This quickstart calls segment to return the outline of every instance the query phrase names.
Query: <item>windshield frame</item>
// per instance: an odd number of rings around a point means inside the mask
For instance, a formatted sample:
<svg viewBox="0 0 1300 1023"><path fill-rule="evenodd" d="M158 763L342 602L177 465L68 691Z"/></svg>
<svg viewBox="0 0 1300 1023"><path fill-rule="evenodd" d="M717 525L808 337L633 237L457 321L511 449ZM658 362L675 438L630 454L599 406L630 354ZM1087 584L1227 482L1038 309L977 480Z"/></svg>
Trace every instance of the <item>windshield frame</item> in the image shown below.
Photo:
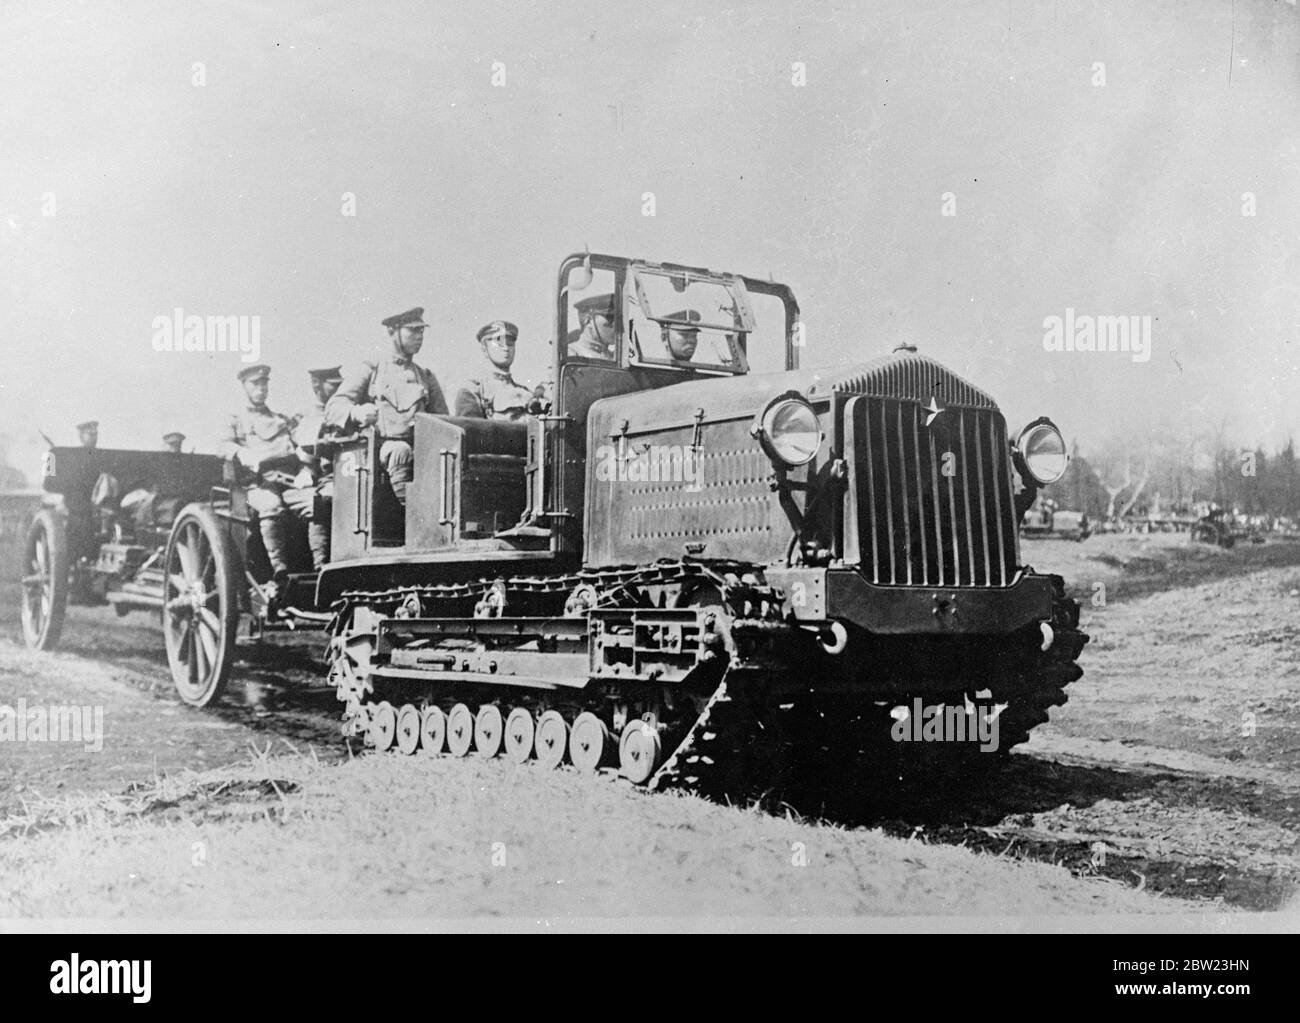
<svg viewBox="0 0 1300 1023"><path fill-rule="evenodd" d="M664 327L679 326L689 328L708 336L712 344L723 343L731 357L724 361L679 360L667 355L649 353L645 348L659 339L638 337L631 317L627 317L627 365L670 369L722 376L744 376L750 372L744 344L739 340L752 334L756 325L744 280L737 275L631 260L628 265L628 278L635 296L634 302L640 313L640 319L659 326L661 338ZM732 302L731 322L664 315L662 310L656 310L648 294L648 278L670 281L674 289L685 296L693 282L723 289Z"/></svg>
<svg viewBox="0 0 1300 1023"><path fill-rule="evenodd" d="M779 299L785 310L783 363L786 371L796 370L800 365L802 322L799 304L790 286L777 281L740 274L712 272L704 268L625 257L603 253L573 252L561 260L556 277L554 371L558 375L567 363L627 367L643 364L658 369L669 368L679 372L695 369L708 375L741 375L726 367L706 372L701 368L668 359L655 361L642 359L634 350L625 318L628 271L635 267L671 272L684 272L705 279L736 282L744 288L747 304L750 295L757 294ZM591 360L567 355L563 340L571 326L568 317L567 290L570 272L585 264L595 270L604 269L614 271L617 312L617 353L614 360ZM741 334L745 342L739 346L748 373L750 364L748 348L753 339L753 334Z"/></svg>

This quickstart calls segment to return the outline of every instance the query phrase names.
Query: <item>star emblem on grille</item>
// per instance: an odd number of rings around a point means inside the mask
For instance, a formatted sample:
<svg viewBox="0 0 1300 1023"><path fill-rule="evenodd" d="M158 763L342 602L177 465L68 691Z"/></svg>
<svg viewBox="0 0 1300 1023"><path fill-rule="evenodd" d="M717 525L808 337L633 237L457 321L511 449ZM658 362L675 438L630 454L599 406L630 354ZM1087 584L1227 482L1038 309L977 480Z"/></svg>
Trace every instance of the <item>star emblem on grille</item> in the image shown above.
<svg viewBox="0 0 1300 1023"><path fill-rule="evenodd" d="M929 427L937 416L946 410L939 406L936 399L932 396L928 405L922 406L922 410L928 413L925 426Z"/></svg>

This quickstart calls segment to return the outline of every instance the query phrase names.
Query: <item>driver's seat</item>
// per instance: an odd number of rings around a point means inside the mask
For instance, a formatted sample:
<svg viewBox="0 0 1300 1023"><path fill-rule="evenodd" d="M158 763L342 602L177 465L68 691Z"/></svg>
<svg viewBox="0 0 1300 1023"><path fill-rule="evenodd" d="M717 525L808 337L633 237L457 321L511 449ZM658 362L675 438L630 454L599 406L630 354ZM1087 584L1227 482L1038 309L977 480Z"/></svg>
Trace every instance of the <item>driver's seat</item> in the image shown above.
<svg viewBox="0 0 1300 1023"><path fill-rule="evenodd" d="M528 423L420 414L415 419L416 474L408 494L405 545L411 549L437 549L455 545L461 541L488 540L517 525L527 504L527 447Z"/></svg>

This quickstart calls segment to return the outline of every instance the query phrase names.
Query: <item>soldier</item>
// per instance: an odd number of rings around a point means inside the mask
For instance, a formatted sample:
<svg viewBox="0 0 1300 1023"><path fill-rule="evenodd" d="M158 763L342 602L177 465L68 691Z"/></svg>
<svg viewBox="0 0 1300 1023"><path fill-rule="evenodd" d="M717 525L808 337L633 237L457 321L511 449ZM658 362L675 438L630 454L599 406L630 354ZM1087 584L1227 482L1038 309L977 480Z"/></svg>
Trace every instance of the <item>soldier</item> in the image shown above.
<svg viewBox="0 0 1300 1023"><path fill-rule="evenodd" d="M382 320L389 333L390 351L377 358L366 360L346 374L340 387L326 407L326 425L346 433L349 428L375 425L381 442L379 457L385 468L395 496L405 506L407 485L413 477L413 442L414 416L421 412L447 415L448 408L441 388L434 374L413 361L422 346L426 324L423 320L423 308L418 307Z"/></svg>
<svg viewBox="0 0 1300 1023"><path fill-rule="evenodd" d="M69 532L71 536L81 538L80 542L74 541L70 552L75 565L92 562L97 558L98 546L97 532L108 528L110 518L104 504L116 497L117 479L102 472L89 489L64 495L64 503L73 525ZM80 447L87 450L96 450L98 438L98 421L91 420L76 425ZM74 578L73 599L84 602L94 599L89 586L89 572L78 571Z"/></svg>
<svg viewBox="0 0 1300 1023"><path fill-rule="evenodd" d="M173 431L166 433L163 437L164 449L174 453L181 453L182 449L182 445L185 439L185 434L178 431Z"/></svg>
<svg viewBox="0 0 1300 1023"><path fill-rule="evenodd" d="M310 383L315 399L313 410L323 417L325 408L329 401L338 390L342 382L341 366L336 365L331 367L308 370Z"/></svg>
<svg viewBox="0 0 1300 1023"><path fill-rule="evenodd" d="M690 362L693 358L699 341L699 331L696 327L679 324L665 323L661 325L661 336L671 358L675 361ZM678 320L685 320L692 324L700 322L702 316L695 310L682 310L669 314L670 318Z"/></svg>
<svg viewBox="0 0 1300 1023"><path fill-rule="evenodd" d="M579 330L569 335L567 350L568 356L611 361L614 357L614 346L616 338L616 319L615 296L611 293L588 297L575 303L575 309L579 318Z"/></svg>
<svg viewBox="0 0 1300 1023"><path fill-rule="evenodd" d="M508 321L496 320L482 327L477 334L482 350L492 367L491 371L469 381L456 393L455 416L512 421L522 419L544 394L544 388L529 389L512 378L510 370L515 358L518 328Z"/></svg>
<svg viewBox="0 0 1300 1023"><path fill-rule="evenodd" d="M332 458L317 450L317 441L333 432L325 423L325 408L340 386L343 379L340 366L308 370L315 401L300 417L294 437L304 467L295 483L295 488L285 494L285 501L294 512L307 521L308 540L314 567L318 572L328 562L330 542L330 507L332 502L334 478Z"/></svg>
<svg viewBox="0 0 1300 1023"><path fill-rule="evenodd" d="M218 453L243 468L240 476L248 483L247 496L249 505L258 515L261 534L271 566L278 578L288 572L284 515L286 510L282 495L286 485L283 480L268 475L277 468L282 470L296 461L295 446L291 438L293 421L267 407L270 367L259 362L240 369L238 375L247 395L247 406L233 416L218 445ZM273 583L270 596L276 591Z"/></svg>

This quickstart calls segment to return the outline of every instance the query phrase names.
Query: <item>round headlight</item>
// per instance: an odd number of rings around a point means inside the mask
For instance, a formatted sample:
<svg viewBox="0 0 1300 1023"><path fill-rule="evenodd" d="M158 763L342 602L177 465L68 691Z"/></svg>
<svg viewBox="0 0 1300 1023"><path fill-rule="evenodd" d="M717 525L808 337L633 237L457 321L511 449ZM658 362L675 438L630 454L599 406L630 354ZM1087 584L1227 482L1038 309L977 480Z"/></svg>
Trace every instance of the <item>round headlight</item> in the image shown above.
<svg viewBox="0 0 1300 1023"><path fill-rule="evenodd" d="M760 438L769 455L790 467L797 467L808 463L814 458L821 444L820 426L814 409L802 398L784 397L772 403L762 414L760 424Z"/></svg>
<svg viewBox="0 0 1300 1023"><path fill-rule="evenodd" d="M1045 418L1028 425L1019 436L1017 446L1024 467L1039 486L1047 486L1060 480L1065 473L1069 460L1064 439L1055 425Z"/></svg>

